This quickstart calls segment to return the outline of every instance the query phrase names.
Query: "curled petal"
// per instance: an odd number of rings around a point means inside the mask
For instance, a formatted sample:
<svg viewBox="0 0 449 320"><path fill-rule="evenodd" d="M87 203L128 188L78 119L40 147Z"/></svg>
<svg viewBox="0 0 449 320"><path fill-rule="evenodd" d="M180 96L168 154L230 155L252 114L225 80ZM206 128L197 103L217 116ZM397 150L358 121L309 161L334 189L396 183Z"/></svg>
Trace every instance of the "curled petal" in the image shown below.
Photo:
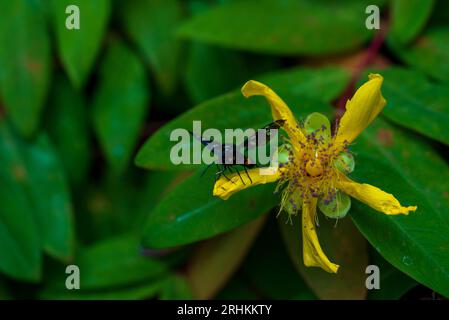
<svg viewBox="0 0 449 320"><path fill-rule="evenodd" d="M317 198L311 198L304 201L303 206L302 218L302 222L303 250L303 259L305 266L311 267L312 266L316 267L320 267L324 270L330 273L337 273L339 266L329 261L327 257L323 252L319 243L316 231L315 223L315 219L317 202Z"/></svg>
<svg viewBox="0 0 449 320"><path fill-rule="evenodd" d="M339 174L339 178L336 183L336 187L352 197L353 197L374 209L388 215L407 214L411 211L415 211L418 206L411 206L403 207L393 195L383 191L377 187L367 184L362 184L354 182L343 174Z"/></svg>
<svg viewBox="0 0 449 320"><path fill-rule="evenodd" d="M369 80L365 83L357 90L352 99L347 101L346 106L346 111L340 121L334 144L341 147L354 141L357 136L369 125L380 112L386 104L386 101L382 95L381 89L383 78L380 74L369 74Z"/></svg>
<svg viewBox="0 0 449 320"><path fill-rule="evenodd" d="M249 80L242 88L242 94L247 98L253 96L264 96L269 103L271 107L272 112L272 116L274 120L284 120L285 122L283 126L285 130L291 139L297 139L302 142L304 142L305 138L302 132L298 129L296 120L293 114L289 108L283 100L270 88L264 84L253 80Z"/></svg>
<svg viewBox="0 0 449 320"><path fill-rule="evenodd" d="M222 175L219 180L217 180L214 186L213 195L221 198L224 200L226 200L231 196L237 192L256 185L269 183L274 182L278 180L280 176L280 169L276 170L272 169L272 174L268 174L264 168L266 174L261 174L260 168L255 168L247 171L248 175L244 171L239 173L226 174L227 178Z"/></svg>

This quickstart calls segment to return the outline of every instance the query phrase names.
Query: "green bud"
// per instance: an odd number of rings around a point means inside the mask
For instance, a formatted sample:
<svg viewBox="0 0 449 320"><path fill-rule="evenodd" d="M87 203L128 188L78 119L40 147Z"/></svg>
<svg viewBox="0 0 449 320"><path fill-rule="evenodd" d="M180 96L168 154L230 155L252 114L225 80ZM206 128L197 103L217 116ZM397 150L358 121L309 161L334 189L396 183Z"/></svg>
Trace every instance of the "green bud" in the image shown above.
<svg viewBox="0 0 449 320"><path fill-rule="evenodd" d="M309 114L304 123L304 130L306 135L310 135L314 132L316 138L324 143L329 143L331 136L331 129L330 123L327 117L319 113L316 112Z"/></svg>
<svg viewBox="0 0 449 320"><path fill-rule="evenodd" d="M338 169L340 171L346 174L353 172L353 171L355 167L355 163L354 158L352 154L348 152L343 152L339 154L339 155L334 161L333 163L334 167Z"/></svg>
<svg viewBox="0 0 449 320"><path fill-rule="evenodd" d="M322 197L318 202L318 206L322 213L329 218L338 219L345 217L351 206L351 201L350 197L346 194L339 191L338 190L335 196L330 202L325 201Z"/></svg>
<svg viewBox="0 0 449 320"><path fill-rule="evenodd" d="M284 144L278 148L278 160L279 164L285 164L289 162L289 157L290 153L289 152L291 148L291 146L287 144Z"/></svg>

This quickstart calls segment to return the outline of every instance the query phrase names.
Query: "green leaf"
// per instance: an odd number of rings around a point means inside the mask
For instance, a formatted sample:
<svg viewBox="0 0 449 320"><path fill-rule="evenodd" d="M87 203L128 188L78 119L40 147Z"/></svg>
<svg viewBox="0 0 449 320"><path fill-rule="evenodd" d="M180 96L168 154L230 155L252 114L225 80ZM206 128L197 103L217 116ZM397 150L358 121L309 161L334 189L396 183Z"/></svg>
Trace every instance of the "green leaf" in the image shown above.
<svg viewBox="0 0 449 320"><path fill-rule="evenodd" d="M241 49L256 52L284 55L323 55L343 52L357 48L370 38L372 32L365 27L365 17L364 12L368 2L346 1L344 7L341 3L331 2L321 3L317 2L264 0L262 1L232 1L196 15L181 26L179 30L179 35L189 39L236 49Z"/></svg>
<svg viewBox="0 0 449 320"><path fill-rule="evenodd" d="M417 205L418 209L407 216L388 216L371 209L354 200L351 215L357 226L378 252L390 263L401 271L423 284L444 295L449 296L449 209L449 198L447 192L449 188L449 168L446 162L428 145L420 137L397 128L378 118L359 138L353 148L356 155L357 166L353 174L356 181L372 184L393 195L404 205Z"/></svg>
<svg viewBox="0 0 449 320"><path fill-rule="evenodd" d="M120 236L105 240L94 245L81 253L76 261L82 273L81 282L81 287L85 289L97 289L103 287L110 287L140 283L146 280L158 277L166 273L168 268L161 262L148 257L144 257L141 252L138 240L133 236L125 236Z"/></svg>
<svg viewBox="0 0 449 320"><path fill-rule="evenodd" d="M161 286L161 290L159 298L161 300L188 300L192 299L192 295L188 286L188 284L185 278L177 275L173 275L168 277L165 283Z"/></svg>
<svg viewBox="0 0 449 320"><path fill-rule="evenodd" d="M207 45L200 43L192 43L189 50L186 65L185 84L188 92L193 101L197 103L202 102L229 91L239 85L243 84L249 77L249 72L246 62L241 54L235 51Z"/></svg>
<svg viewBox="0 0 449 320"><path fill-rule="evenodd" d="M276 205L279 200L273 194L276 185L269 185L254 187L237 194L225 201L212 195L215 174L210 169L202 178L200 170L177 185L168 193L164 196L147 218L142 236L142 242L145 247L156 248L174 247L205 239L230 230L254 219L265 213Z"/></svg>
<svg viewBox="0 0 449 320"><path fill-rule="evenodd" d="M296 268L308 285L319 299L365 299L366 295L366 291L365 282L366 278L365 269L368 264L368 257L367 244L350 219L346 218L339 220L336 224L334 219L329 220L319 213L319 228L317 228L318 238L324 252L331 262L341 265L337 274L331 274L326 272L319 268L310 267L306 267L303 262L302 233L300 215L293 217L293 225L286 223L283 219L283 215L279 219L279 226L289 253L292 260Z"/></svg>
<svg viewBox="0 0 449 320"><path fill-rule="evenodd" d="M101 65L100 82L94 98L92 109L93 124L102 148L111 167L115 173L122 173L126 168L131 157L148 110L149 96L148 85L144 68L139 59L122 42L114 42L109 45L108 51Z"/></svg>
<svg viewBox="0 0 449 320"><path fill-rule="evenodd" d="M78 235L86 242L98 241L119 234L133 230L135 232L140 231L148 213L152 210L162 196L185 173L176 172L164 173L149 172L149 174L142 172L130 170L127 174L118 177L114 176L103 178L99 183L91 182L81 196L80 207L78 215L79 224L83 226Z"/></svg>
<svg viewBox="0 0 449 320"><path fill-rule="evenodd" d="M429 24L431 27L436 26L442 26L446 25L447 27L447 22L449 18L449 2L448 2L444 0L436 0L436 2L434 6L434 8L431 19L430 18Z"/></svg>
<svg viewBox="0 0 449 320"><path fill-rule="evenodd" d="M187 280L195 298L200 300L213 298L222 287L227 283L229 279L239 267L241 263L244 259L257 235L263 226L266 218L262 217L258 219L230 232L211 239L198 245L192 257L189 261L186 273Z"/></svg>
<svg viewBox="0 0 449 320"><path fill-rule="evenodd" d="M97 290L116 289L123 286L139 285L163 276L167 273L167 267L162 261L158 261L151 258L143 256L137 238L132 235L125 234L100 241L89 247L80 249L74 264L78 266L80 271L80 288L84 290ZM67 276L65 273L65 266L61 266L57 276L51 281L47 288L50 291L65 290L65 281Z"/></svg>
<svg viewBox="0 0 449 320"><path fill-rule="evenodd" d="M383 85L383 94L387 101L387 104L382 114L394 122L428 137L449 145L449 132L446 127L449 122L449 86L432 83L418 73L412 70L397 68L392 68L381 71L385 79Z"/></svg>
<svg viewBox="0 0 449 320"><path fill-rule="evenodd" d="M12 298L6 285L5 286L5 281L2 280L4 279L0 279L0 300L12 300Z"/></svg>
<svg viewBox="0 0 449 320"><path fill-rule="evenodd" d="M1 1L0 8L2 15L0 22L0 43L2 43L0 50L0 90L3 102L9 117L14 125L23 135L30 136L35 132L39 124L40 116L49 86L50 74L50 42L46 27L45 18L41 8L35 0L19 0L17 1Z"/></svg>
<svg viewBox="0 0 449 320"><path fill-rule="evenodd" d="M397 45L391 41L389 43L395 54L407 64L417 69L434 78L445 82L449 82L449 26L431 28L420 36L410 46L401 46Z"/></svg>
<svg viewBox="0 0 449 320"><path fill-rule="evenodd" d="M22 162L20 153L14 137L6 123L3 120L0 124L0 188L3 192L0 192L0 270L9 276L20 280L31 281L38 281L41 275L41 244L40 233L33 214L34 209L31 205L27 196L22 187L22 183L27 177L27 170Z"/></svg>
<svg viewBox="0 0 449 320"><path fill-rule="evenodd" d="M89 75L102 43L102 39L106 29L111 9L111 0L52 0L50 4L51 6L53 28L55 30L59 54L65 69L73 85L77 88L83 87ZM71 14L66 12L66 8L70 5L75 5L79 7L80 29L68 29L66 25L67 18L71 22Z"/></svg>
<svg viewBox="0 0 449 320"><path fill-rule="evenodd" d="M176 40L174 33L182 18L182 12L180 3L176 0L137 0L133 1L124 1L120 5L119 15L125 31L132 40L140 49L143 53L147 62L151 67L155 75L160 88L167 94L171 94L175 88L178 69L178 59L180 55L180 45L178 40Z"/></svg>
<svg viewBox="0 0 449 320"><path fill-rule="evenodd" d="M41 135L31 144L19 142L22 146L22 163L26 169L25 176L21 183L24 189L24 193L29 197L29 201L34 205L34 213L37 219L37 223L41 230L43 238L43 243L45 251L54 257L66 261L70 259L73 253L74 241L74 234L73 213L69 187L62 167L51 143L46 135ZM20 165L20 161L16 164Z"/></svg>
<svg viewBox="0 0 449 320"><path fill-rule="evenodd" d="M171 191L175 186L188 177L192 173L188 172L166 171L151 171L148 175L143 186L142 186L135 191L139 193L136 201L140 204L138 211L138 216L134 224L139 231L141 227L148 215L155 207L165 194ZM129 215L126 211L125 219L129 220Z"/></svg>
<svg viewBox="0 0 449 320"><path fill-rule="evenodd" d="M17 270L7 270L15 276L23 275L24 279L35 280L39 279L40 257L40 250L42 246L48 254L65 261L70 258L73 252L74 232L71 200L68 186L58 158L51 144L46 135L41 135L31 142L23 141L9 130L7 124L3 121L1 125L2 144L6 154L2 160L4 164L2 167L5 185L4 190L10 189L12 193L6 195L4 211L5 227L12 229L8 232L10 237L16 237L13 242L25 240L30 243L32 251L29 257L22 257L20 262L30 266L17 266ZM16 227L7 215L12 215L18 219ZM22 268L28 268L30 272L24 272ZM27 211L26 215L20 211ZM12 206L11 202L18 203Z"/></svg>
<svg viewBox="0 0 449 320"><path fill-rule="evenodd" d="M368 300L395 300L399 299L406 293L411 289L417 286L419 284L417 282L398 270L390 264L376 251L373 248L371 251L371 259L370 263L375 265L379 267L380 273L380 289L375 289L369 290L368 295Z"/></svg>
<svg viewBox="0 0 449 320"><path fill-rule="evenodd" d="M149 169L180 169L193 168L195 165L182 164L175 166L170 160L170 150L177 143L169 141L171 133L174 129L181 128L192 130L192 121L201 120L202 129L215 128L222 130L229 128L259 128L272 121L271 114L268 103L262 97L256 97L249 99L244 98L239 89L230 93L208 101L197 106L171 121L150 137L139 151L135 161L138 166ZM332 108L325 103L335 99L345 87L349 80L348 73L342 69L333 67L318 69L308 69L300 68L272 74L256 78L273 88L296 114L298 118L305 117L311 112L316 111L329 115Z"/></svg>
<svg viewBox="0 0 449 320"><path fill-rule="evenodd" d="M304 281L298 274L288 256L278 230L274 216L269 217L270 222L259 236L243 265L243 272L245 276L251 283L251 287L257 288L257 292L263 294L263 298L276 299L291 299L308 300L315 299L315 295L311 291Z"/></svg>
<svg viewBox="0 0 449 320"><path fill-rule="evenodd" d="M85 179L90 163L90 147L88 121L86 110L86 105L83 96L75 91L65 77L60 76L56 78L51 97L51 107L48 111L47 116L47 126L50 135L58 150L66 172L71 181L78 185Z"/></svg>
<svg viewBox="0 0 449 320"><path fill-rule="evenodd" d="M128 300L147 299L155 297L160 291L166 280L162 279L138 285L123 288L94 291L84 290L67 290L64 286L64 290L44 289L39 294L39 298L47 300Z"/></svg>
<svg viewBox="0 0 449 320"><path fill-rule="evenodd" d="M200 103L206 100L227 92L242 84L255 75L280 68L282 64L279 58L272 56L249 54L245 54L235 50L231 50L198 42L191 42L188 48L186 65L184 79L184 83L190 98L196 103ZM212 2L189 1L188 6L189 12L193 15L206 11L217 3Z"/></svg>
<svg viewBox="0 0 449 320"><path fill-rule="evenodd" d="M389 35L391 35L394 41L398 41L399 44L406 45L416 37L424 27L426 23L431 16L435 1L433 0L396 0L391 2L390 1L391 9L391 19L392 21Z"/></svg>

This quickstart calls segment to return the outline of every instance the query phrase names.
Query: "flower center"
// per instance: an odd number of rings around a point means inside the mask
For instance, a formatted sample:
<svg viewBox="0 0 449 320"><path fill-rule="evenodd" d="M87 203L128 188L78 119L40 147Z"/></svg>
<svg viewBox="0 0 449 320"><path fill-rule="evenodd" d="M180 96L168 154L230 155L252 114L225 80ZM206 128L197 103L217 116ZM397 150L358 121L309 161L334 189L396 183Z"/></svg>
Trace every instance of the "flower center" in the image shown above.
<svg viewBox="0 0 449 320"><path fill-rule="evenodd" d="M322 175L324 170L321 161L317 158L315 159L311 159L307 161L306 167L306 171L308 175L312 177L316 177Z"/></svg>

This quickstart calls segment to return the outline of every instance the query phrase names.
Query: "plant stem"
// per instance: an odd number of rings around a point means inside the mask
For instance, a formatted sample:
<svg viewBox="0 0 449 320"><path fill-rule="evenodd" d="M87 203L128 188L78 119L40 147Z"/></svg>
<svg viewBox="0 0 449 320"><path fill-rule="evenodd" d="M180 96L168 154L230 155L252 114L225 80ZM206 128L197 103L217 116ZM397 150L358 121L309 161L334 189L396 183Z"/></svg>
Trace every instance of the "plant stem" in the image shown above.
<svg viewBox="0 0 449 320"><path fill-rule="evenodd" d="M377 31L370 44L369 47L366 48L364 57L353 73L350 81L337 103L336 108L336 114L335 116L337 120L342 116L345 110L345 106L347 101L351 98L355 90L355 86L365 68L374 62L380 51L385 40L387 34L388 24L383 22L383 27Z"/></svg>

